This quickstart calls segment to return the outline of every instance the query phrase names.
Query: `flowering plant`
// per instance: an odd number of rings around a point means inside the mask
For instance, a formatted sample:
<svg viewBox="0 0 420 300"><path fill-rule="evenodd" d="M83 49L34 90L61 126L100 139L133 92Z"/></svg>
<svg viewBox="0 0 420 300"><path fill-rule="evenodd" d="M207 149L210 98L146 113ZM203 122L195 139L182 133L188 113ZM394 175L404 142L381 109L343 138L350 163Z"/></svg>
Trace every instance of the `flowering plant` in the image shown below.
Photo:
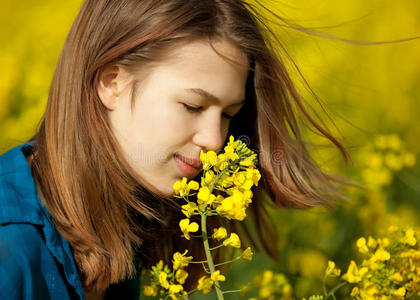
<svg viewBox="0 0 420 300"><path fill-rule="evenodd" d="M365 259L358 265L354 260L350 261L346 273L342 274L334 261L329 260L324 273L323 284L324 295L312 295L307 300L318 300L337 299L335 293L344 286L350 285L352 289L340 296L349 296L356 300L380 300L417 299L420 294L420 245L417 232L411 226L404 229L392 225L388 229L388 234L383 238L361 237L356 241L357 250ZM270 270L266 270L260 275L256 275L251 284L243 286L241 296L251 300L272 300L276 299L285 300L291 300L296 299L292 296L293 290L286 277L281 273L275 273ZM327 291L326 282L327 278L340 278L341 282L335 285L331 290Z"/></svg>
<svg viewBox="0 0 420 300"><path fill-rule="evenodd" d="M181 207L183 213L186 217L179 222L179 226L185 239L198 238L202 239L206 260L202 261L193 261L193 256L187 256L188 250L183 253L177 252L173 254L172 269L161 261L148 272L151 283L144 287L144 294L150 296L165 295L165 299L189 299L189 294L196 290L207 294L215 288L218 300L224 299L224 294L236 291L223 291L219 282L227 280L217 267L230 263L239 259L252 260L253 253L250 247L246 248L241 254L232 260L224 262L214 262L211 251L221 247L228 247L241 248L241 242L239 236L234 232L229 233L224 227L208 228L207 221L208 217L217 216L240 221L244 220L246 216L246 209L252 201L253 194L251 188L258 185L258 181L261 177L260 173L256 167L257 157L244 143L230 135L228 144L224 148L224 152L218 155L214 151L200 152L200 158L203 164L203 173L200 184L193 180L188 181L186 177L174 183L173 187L176 198L180 199L185 203ZM190 263L198 263L203 265L204 270L207 274L199 279L195 290L186 292L183 286L189 274L185 269ZM199 216L201 224L191 221L191 216ZM210 248L209 239L216 241L220 244ZM200 230L202 235L193 235ZM190 200L194 195L197 200Z"/></svg>
<svg viewBox="0 0 420 300"><path fill-rule="evenodd" d="M365 257L361 264L356 264L355 260L351 260L346 273L341 276L342 282L327 293L325 286L325 279L328 277L339 277L341 272L335 265L334 261L328 261L328 265L324 277L324 292L325 296L314 296L308 299L315 299L314 297L321 299L335 298L334 292L343 286L350 284L354 285L350 295L353 299L364 300L411 299L420 295L420 246L416 232L411 228L402 229L392 225L388 229L388 235L382 238L364 237L360 237L356 243L359 252Z"/></svg>

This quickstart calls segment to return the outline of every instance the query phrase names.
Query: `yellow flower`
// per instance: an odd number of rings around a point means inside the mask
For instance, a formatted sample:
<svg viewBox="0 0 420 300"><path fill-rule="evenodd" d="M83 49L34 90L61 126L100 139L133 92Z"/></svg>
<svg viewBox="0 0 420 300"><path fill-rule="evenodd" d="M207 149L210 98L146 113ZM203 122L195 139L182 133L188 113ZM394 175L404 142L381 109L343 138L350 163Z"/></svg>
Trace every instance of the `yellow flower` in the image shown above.
<svg viewBox="0 0 420 300"><path fill-rule="evenodd" d="M284 275L280 273L278 273L274 274L274 276L273 281L275 282L275 286L278 287L282 286L286 284L288 284L287 279Z"/></svg>
<svg viewBox="0 0 420 300"><path fill-rule="evenodd" d="M388 140L388 147L393 150L397 151L400 150L401 146L402 146L402 142L400 138L396 134L392 134L387 136Z"/></svg>
<svg viewBox="0 0 420 300"><path fill-rule="evenodd" d="M388 141L387 136L383 135L377 135L374 142L376 147L379 149L386 149L388 146Z"/></svg>
<svg viewBox="0 0 420 300"><path fill-rule="evenodd" d="M395 272L397 273L393 274L392 279L397 280L395 281L402 282L403 280L403 278L399 272Z"/></svg>
<svg viewBox="0 0 420 300"><path fill-rule="evenodd" d="M216 198L216 196L210 192L209 188L206 186L200 188L198 193L197 196L197 201L199 204L203 204L211 205Z"/></svg>
<svg viewBox="0 0 420 300"><path fill-rule="evenodd" d="M395 295L400 297L404 297L406 293L406 289L403 287L400 288L394 292Z"/></svg>
<svg viewBox="0 0 420 300"><path fill-rule="evenodd" d="M264 299L273 299L269 296L273 296L273 287L271 286L263 286L259 291L259 296Z"/></svg>
<svg viewBox="0 0 420 300"><path fill-rule="evenodd" d="M208 170L214 166L216 166L218 163L218 158L216 152L212 151L208 151L207 153L204 153L201 149L200 154L200 160L202 161L203 165L203 170Z"/></svg>
<svg viewBox="0 0 420 300"><path fill-rule="evenodd" d="M397 154L391 153L387 153L385 156L385 162L387 166L391 169L396 171L400 170L403 166L404 162L403 163L402 157L395 155Z"/></svg>
<svg viewBox="0 0 420 300"><path fill-rule="evenodd" d="M352 290L350 295L354 297L358 296L359 294L359 289L356 285Z"/></svg>
<svg viewBox="0 0 420 300"><path fill-rule="evenodd" d="M250 157L248 157L240 161L240 165L242 166L249 167L255 167L255 165L254 160Z"/></svg>
<svg viewBox="0 0 420 300"><path fill-rule="evenodd" d="M236 174L232 176L232 180L233 182L236 186L240 186L244 184L246 179L244 172L240 172L236 173Z"/></svg>
<svg viewBox="0 0 420 300"><path fill-rule="evenodd" d="M183 289L182 285L176 284L171 284L169 287L169 293L171 294L175 294L180 292L184 290Z"/></svg>
<svg viewBox="0 0 420 300"><path fill-rule="evenodd" d="M375 297L373 297L379 293L379 291L375 285L373 284L367 284L362 291L365 294L360 298L364 299L371 300L369 299L375 300Z"/></svg>
<svg viewBox="0 0 420 300"><path fill-rule="evenodd" d="M377 243L375 239L370 236L369 235L368 241L367 243L368 247L373 248L375 248L377 245Z"/></svg>
<svg viewBox="0 0 420 300"><path fill-rule="evenodd" d="M201 179L201 186L207 186L212 184L210 183L213 183L216 177L215 173L211 170L207 170L209 171L204 172L204 174Z"/></svg>
<svg viewBox="0 0 420 300"><path fill-rule="evenodd" d="M220 206L218 206L217 210L221 212L227 212L233 209L233 198L231 197L227 197L223 199Z"/></svg>
<svg viewBox="0 0 420 300"><path fill-rule="evenodd" d="M229 136L228 146L231 146L233 149L237 149L236 148L238 144L238 142L234 140L234 136L232 135Z"/></svg>
<svg viewBox="0 0 420 300"><path fill-rule="evenodd" d="M369 167L374 168L378 168L382 167L383 163L382 156L378 153L374 153L376 152L372 153L368 156L366 163Z"/></svg>
<svg viewBox="0 0 420 300"><path fill-rule="evenodd" d="M292 288L290 284L285 284L287 285L284 285L282 289L282 294L283 292L284 296L290 297L292 293Z"/></svg>
<svg viewBox="0 0 420 300"><path fill-rule="evenodd" d="M223 227L219 227L218 229L214 229L214 231L212 235L212 238L218 240L218 241L225 238L227 236L227 232L225 228Z"/></svg>
<svg viewBox="0 0 420 300"><path fill-rule="evenodd" d="M417 242L415 237L414 234L414 230L412 229L408 229L407 231L406 229L404 240L403 238L403 242L411 246L414 246L416 243Z"/></svg>
<svg viewBox="0 0 420 300"><path fill-rule="evenodd" d="M328 262L328 266L326 272L329 275L335 276L339 276L341 272L341 270L335 267L335 262L329 260Z"/></svg>
<svg viewBox="0 0 420 300"><path fill-rule="evenodd" d="M145 285L144 288L144 295L147 296L155 296L157 295L157 291L158 291L156 286L154 285Z"/></svg>
<svg viewBox="0 0 420 300"><path fill-rule="evenodd" d="M216 167L215 165L215 170L217 171L221 171L225 169L229 164L228 157L223 153L218 155L218 163Z"/></svg>
<svg viewBox="0 0 420 300"><path fill-rule="evenodd" d="M158 260L160 261L156 264L156 268L159 270L162 270L164 265L163 262L163 260Z"/></svg>
<svg viewBox="0 0 420 300"><path fill-rule="evenodd" d="M187 217L187 219L182 219L179 223L180 228L183 233L184 233L184 237L188 240L190 240L190 236L189 233L192 232L197 232L199 228L198 224L195 222L190 223L190 221Z"/></svg>
<svg viewBox="0 0 420 300"><path fill-rule="evenodd" d="M169 288L169 284L167 280L167 274L164 272L160 272L158 277L160 285L164 288L167 289Z"/></svg>
<svg viewBox="0 0 420 300"><path fill-rule="evenodd" d="M258 180L259 180L261 176L258 170L253 168L249 168L242 172L238 172L232 175L232 180L233 184L237 186L240 189L246 191L244 190L249 190L251 189L253 185L258 185Z"/></svg>
<svg viewBox="0 0 420 300"><path fill-rule="evenodd" d="M362 237L357 240L356 244L360 253L367 253L369 250L366 244L366 239L363 237Z"/></svg>
<svg viewBox="0 0 420 300"><path fill-rule="evenodd" d="M211 280L216 281L225 281L225 279L226 279L224 275L221 275L219 270L215 271L215 272L211 274Z"/></svg>
<svg viewBox="0 0 420 300"><path fill-rule="evenodd" d="M408 167L413 167L415 163L416 159L413 153L405 153L403 156L404 165Z"/></svg>
<svg viewBox="0 0 420 300"><path fill-rule="evenodd" d="M328 271L332 272L331 271L335 268L335 262L329 260L328 262L327 273L329 273Z"/></svg>
<svg viewBox="0 0 420 300"><path fill-rule="evenodd" d="M198 182L197 182L193 180L191 180L190 182L189 180L188 187L191 190L197 190L199 189L199 185Z"/></svg>
<svg viewBox="0 0 420 300"><path fill-rule="evenodd" d="M386 237L385 237L381 239L378 239L378 244L379 244L384 248L388 247L390 243L390 240Z"/></svg>
<svg viewBox="0 0 420 300"><path fill-rule="evenodd" d="M265 270L263 273L263 277L261 281L261 284L264 285L268 284L273 278L274 277L274 273L270 270Z"/></svg>
<svg viewBox="0 0 420 300"><path fill-rule="evenodd" d="M181 284L184 284L189 274L184 270L182 269L178 269L175 274L175 280Z"/></svg>
<svg viewBox="0 0 420 300"><path fill-rule="evenodd" d="M187 218L191 217L194 213L195 212L198 210L197 205L193 202L189 202L188 204L184 205L181 206L182 210L182 211L187 217Z"/></svg>
<svg viewBox="0 0 420 300"><path fill-rule="evenodd" d="M229 160L234 161L238 159L239 159L239 157L237 153L235 153L235 146L232 139L232 144L230 141L227 146L224 147L224 154ZM231 138L233 138L232 135ZM231 142L231 139L230 140Z"/></svg>
<svg viewBox="0 0 420 300"><path fill-rule="evenodd" d="M236 219L242 221L246 216L246 209L251 200L248 196L252 194L247 193L243 193L237 189L230 192L231 196L224 198L220 205L215 209L219 212L224 214L227 218L231 218Z"/></svg>
<svg viewBox="0 0 420 300"><path fill-rule="evenodd" d="M246 178L252 181L252 183L256 186L258 186L258 181L260 180L261 176L261 175L258 169L253 169L251 168L246 170Z"/></svg>
<svg viewBox="0 0 420 300"><path fill-rule="evenodd" d="M390 258L390 253L383 249L384 248L381 248L377 249L373 257L374 260L385 261L389 260Z"/></svg>
<svg viewBox="0 0 420 300"><path fill-rule="evenodd" d="M236 248L240 248L241 244L241 242L237 234L233 233L231 233L230 237L223 242L224 247L225 246L229 245Z"/></svg>
<svg viewBox="0 0 420 300"><path fill-rule="evenodd" d="M174 253L173 256L173 269L175 270L185 267L189 265L189 262L194 258L191 256L186 256L186 255L188 252L188 250L184 250L186 251L182 254L179 252Z"/></svg>
<svg viewBox="0 0 420 300"><path fill-rule="evenodd" d="M367 273L368 269L365 267L363 267L359 270L356 264L352 259L351 261L347 271L342 277L342 278L350 283L356 283L361 281L363 276Z"/></svg>
<svg viewBox="0 0 420 300"><path fill-rule="evenodd" d="M391 233L396 232L398 229L398 227L394 225L390 225L388 228L388 232Z"/></svg>
<svg viewBox="0 0 420 300"><path fill-rule="evenodd" d="M241 256L241 258L251 261L253 257L253 252L252 252L250 247L249 247L245 249Z"/></svg>
<svg viewBox="0 0 420 300"><path fill-rule="evenodd" d="M205 294L209 293L212 289L214 282L212 279L206 276L204 276L199 279L197 287L197 290L200 290Z"/></svg>
<svg viewBox="0 0 420 300"><path fill-rule="evenodd" d="M187 179L186 177L182 177L184 178L180 181L176 181L173 185L173 187L175 195L178 195L182 197L187 196L189 196L190 190L198 190L199 186L197 182L192 180L188 183L187 184Z"/></svg>

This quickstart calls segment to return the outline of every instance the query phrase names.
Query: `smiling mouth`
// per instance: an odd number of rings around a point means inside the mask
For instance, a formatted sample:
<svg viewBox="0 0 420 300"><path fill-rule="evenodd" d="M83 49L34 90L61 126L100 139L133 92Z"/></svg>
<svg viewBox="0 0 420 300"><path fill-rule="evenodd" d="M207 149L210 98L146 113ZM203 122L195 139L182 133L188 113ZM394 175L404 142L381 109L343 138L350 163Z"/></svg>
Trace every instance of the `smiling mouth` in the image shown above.
<svg viewBox="0 0 420 300"><path fill-rule="evenodd" d="M175 162L176 162L178 167L183 174L187 177L195 177L201 170L202 164L201 160L193 159L189 159L182 156L178 154L175 154L174 157Z"/></svg>

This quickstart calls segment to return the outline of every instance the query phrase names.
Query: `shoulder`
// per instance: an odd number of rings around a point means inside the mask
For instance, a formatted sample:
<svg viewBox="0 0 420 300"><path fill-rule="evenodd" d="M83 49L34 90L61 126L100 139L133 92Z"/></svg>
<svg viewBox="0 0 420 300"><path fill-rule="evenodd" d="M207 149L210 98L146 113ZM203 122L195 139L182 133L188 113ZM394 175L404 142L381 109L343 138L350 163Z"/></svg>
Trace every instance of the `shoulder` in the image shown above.
<svg viewBox="0 0 420 300"><path fill-rule="evenodd" d="M23 297L26 299L32 299L32 297L23 296L21 293L31 291L40 287L39 294L46 290L41 287L46 286L41 273L43 270L43 261L48 255L42 235L38 226L22 223L17 224L12 224L0 225L0 298L7 295L8 299L20 299Z"/></svg>
<svg viewBox="0 0 420 300"><path fill-rule="evenodd" d="M26 160L26 156L30 150L32 144L25 144L13 148L0 156L0 224L9 223L16 223L20 222L29 223L40 225L41 223L38 197L30 166Z"/></svg>
<svg viewBox="0 0 420 300"><path fill-rule="evenodd" d="M45 244L39 227L24 223L19 223L15 224L0 225L0 269L6 269L10 271L16 270L18 267L29 271L38 266L42 253Z"/></svg>

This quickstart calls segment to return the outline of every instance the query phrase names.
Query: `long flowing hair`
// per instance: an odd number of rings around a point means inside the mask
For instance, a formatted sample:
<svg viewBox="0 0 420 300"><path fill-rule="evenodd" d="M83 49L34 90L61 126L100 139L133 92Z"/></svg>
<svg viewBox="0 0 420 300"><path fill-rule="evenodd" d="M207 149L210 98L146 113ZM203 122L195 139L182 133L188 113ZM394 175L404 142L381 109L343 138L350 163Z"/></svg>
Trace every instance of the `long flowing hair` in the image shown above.
<svg viewBox="0 0 420 300"><path fill-rule="evenodd" d="M223 38L233 42L251 61L246 87L246 103L230 125L229 134L245 139L249 147L258 153L262 178L249 211L260 241L253 237L248 223L233 224L229 222L225 225L242 233L254 247L261 245L272 257L276 257L275 229L271 223L267 210L268 204L283 207L306 208L328 204L339 196L339 188L345 181L323 171L311 157L305 146L299 125L299 116L306 120L313 129L330 140L341 152L347 161L348 155L344 147L330 132L323 122L312 118L311 109L298 92L283 61L288 55L279 38L265 25L263 17L254 4L241 0L85 0L66 40L57 64L50 90L46 111L36 134L28 140L35 141L33 156L30 163L42 201L49 211L58 230L70 243L85 290L104 290L111 284L133 276L136 272L133 258L139 252L145 267L162 257L169 261L171 252L187 246L177 232L177 224L181 216L175 202L159 196L144 188L140 179L126 161L111 128L106 108L100 100L96 89L101 72L106 65L117 65L132 71L160 61L171 49L196 39L207 39L211 46L213 40ZM188 245L191 254L202 255L198 244L193 241ZM201 271L195 269L189 279L197 278Z"/></svg>

